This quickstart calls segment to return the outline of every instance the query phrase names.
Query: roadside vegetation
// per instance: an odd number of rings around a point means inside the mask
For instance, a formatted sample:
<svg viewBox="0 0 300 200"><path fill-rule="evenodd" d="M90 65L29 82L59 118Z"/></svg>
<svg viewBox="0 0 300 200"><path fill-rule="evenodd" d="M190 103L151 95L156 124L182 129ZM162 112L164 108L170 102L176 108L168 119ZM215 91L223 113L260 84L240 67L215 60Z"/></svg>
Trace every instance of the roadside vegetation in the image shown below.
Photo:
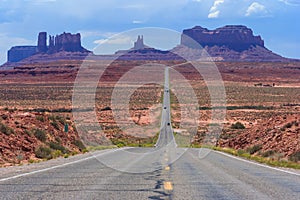
<svg viewBox="0 0 300 200"><path fill-rule="evenodd" d="M157 134L153 137L143 138L117 138L111 139L113 145L117 146L118 147L126 147L124 146L133 147L154 147L155 144L158 139L159 133L155 133Z"/></svg>
<svg viewBox="0 0 300 200"><path fill-rule="evenodd" d="M300 163L296 163L300 161L300 152L295 153L295 155L291 155L288 160L284 159L282 155L271 150L269 151L263 152L259 152L261 148L262 147L258 145L254 145L253 147L248 148L245 150L234 150L236 149L217 147L205 146L205 148L209 148L214 150L223 152L236 156L244 158L255 161L259 163L266 164L270 166L277 167L283 167L287 168L300 169Z"/></svg>

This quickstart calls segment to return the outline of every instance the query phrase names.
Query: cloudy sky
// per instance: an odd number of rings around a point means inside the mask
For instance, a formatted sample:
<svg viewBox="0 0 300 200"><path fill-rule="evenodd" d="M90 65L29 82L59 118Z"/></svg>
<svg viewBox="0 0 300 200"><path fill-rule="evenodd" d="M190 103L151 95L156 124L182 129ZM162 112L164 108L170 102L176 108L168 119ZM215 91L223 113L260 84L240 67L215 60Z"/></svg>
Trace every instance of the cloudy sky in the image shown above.
<svg viewBox="0 0 300 200"><path fill-rule="evenodd" d="M83 46L91 50L100 42L104 39L116 33L126 31L133 28L152 27L160 27L172 29L180 32L184 29L199 25L210 29L214 29L229 24L241 24L252 28L256 35L261 35L269 49L284 56L295 58L300 58L300 23L298 22L300 10L300 0L163 0L153 0L149 1L133 0L103 0L99 1L91 0L0 0L0 63L5 62L7 50L12 46L17 45L35 45L38 32L45 31L52 35L64 32L80 32L82 36L82 42Z"/></svg>

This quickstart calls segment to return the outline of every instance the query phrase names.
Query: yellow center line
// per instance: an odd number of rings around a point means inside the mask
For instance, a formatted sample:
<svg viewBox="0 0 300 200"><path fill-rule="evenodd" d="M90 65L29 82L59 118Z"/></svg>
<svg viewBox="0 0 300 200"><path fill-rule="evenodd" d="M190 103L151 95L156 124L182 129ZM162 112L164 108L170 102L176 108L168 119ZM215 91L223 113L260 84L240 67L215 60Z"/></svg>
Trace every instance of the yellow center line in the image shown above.
<svg viewBox="0 0 300 200"><path fill-rule="evenodd" d="M171 182L166 182L165 180L164 185L164 189L167 190L173 190L173 187Z"/></svg>

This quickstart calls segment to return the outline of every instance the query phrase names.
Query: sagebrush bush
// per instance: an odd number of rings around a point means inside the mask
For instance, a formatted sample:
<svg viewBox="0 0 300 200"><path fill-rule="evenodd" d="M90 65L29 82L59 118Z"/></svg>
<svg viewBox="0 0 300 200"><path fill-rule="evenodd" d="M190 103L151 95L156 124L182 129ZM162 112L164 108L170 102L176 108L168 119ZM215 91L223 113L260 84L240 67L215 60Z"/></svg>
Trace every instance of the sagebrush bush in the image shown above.
<svg viewBox="0 0 300 200"><path fill-rule="evenodd" d="M300 151L296 152L291 155L290 154L289 160L294 161L292 162L296 162L300 161Z"/></svg>
<svg viewBox="0 0 300 200"><path fill-rule="evenodd" d="M38 158L47 159L51 159L52 157L52 150L50 148L43 146L38 147L35 151L35 156Z"/></svg>
<svg viewBox="0 0 300 200"><path fill-rule="evenodd" d="M65 153L69 153L69 150L65 148L65 147L58 143L52 142L52 140L49 144L49 146L51 149L58 150L65 154Z"/></svg>
<svg viewBox="0 0 300 200"><path fill-rule="evenodd" d="M50 123L55 129L60 130L60 128L57 122L58 121L51 121Z"/></svg>
<svg viewBox="0 0 300 200"><path fill-rule="evenodd" d="M236 123L231 125L231 128L234 129L245 129L245 126L240 122L236 122Z"/></svg>
<svg viewBox="0 0 300 200"><path fill-rule="evenodd" d="M0 132L4 133L6 135L10 135L15 133L13 129L9 127L4 124L0 123Z"/></svg>
<svg viewBox="0 0 300 200"><path fill-rule="evenodd" d="M72 142L74 145L78 147L80 151L82 151L87 148L85 146L82 142L83 141L77 140L76 140Z"/></svg>
<svg viewBox="0 0 300 200"><path fill-rule="evenodd" d="M46 121L44 120L46 119L42 116L38 115L37 117L36 115L36 119L42 122Z"/></svg>
<svg viewBox="0 0 300 200"><path fill-rule="evenodd" d="M51 154L52 158L57 158L63 155L63 153L59 150L55 150L51 152Z"/></svg>
<svg viewBox="0 0 300 200"><path fill-rule="evenodd" d="M33 132L35 137L42 142L45 142L47 140L47 136L45 131L40 129L35 129Z"/></svg>
<svg viewBox="0 0 300 200"><path fill-rule="evenodd" d="M275 154L275 151L273 150L269 150L265 152L263 152L262 151L261 156L265 157L269 157Z"/></svg>
<svg viewBox="0 0 300 200"><path fill-rule="evenodd" d="M253 146L246 149L248 150L245 150L251 154L251 155L257 152L262 149L262 146L260 145L255 145Z"/></svg>

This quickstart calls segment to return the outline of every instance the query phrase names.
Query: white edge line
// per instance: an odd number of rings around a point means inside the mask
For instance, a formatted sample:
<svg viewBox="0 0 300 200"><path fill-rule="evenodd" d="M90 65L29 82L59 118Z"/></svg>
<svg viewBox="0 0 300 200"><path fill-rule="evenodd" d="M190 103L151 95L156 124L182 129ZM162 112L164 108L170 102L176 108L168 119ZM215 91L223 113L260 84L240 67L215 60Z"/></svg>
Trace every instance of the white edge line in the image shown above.
<svg viewBox="0 0 300 200"><path fill-rule="evenodd" d="M54 166L42 169L29 172L24 173L9 177L0 179L0 182L3 182L9 180L18 178L23 177L34 174L47 171L58 168L70 165L81 162L91 159L96 158L96 157L104 155L108 153L112 153L116 151L123 150L124 148L120 149L116 149L112 150L111 149L104 152L102 152L98 154L89 156L89 157L74 161L66 163L59 165Z"/></svg>
<svg viewBox="0 0 300 200"><path fill-rule="evenodd" d="M254 165L255 165L271 169L286 173L298 176L300 176L300 174L295 172L288 171L283 169L277 168L262 164L251 161L237 157L226 153L213 150L212 151L226 156L232 158L245 162L250 163Z"/></svg>

